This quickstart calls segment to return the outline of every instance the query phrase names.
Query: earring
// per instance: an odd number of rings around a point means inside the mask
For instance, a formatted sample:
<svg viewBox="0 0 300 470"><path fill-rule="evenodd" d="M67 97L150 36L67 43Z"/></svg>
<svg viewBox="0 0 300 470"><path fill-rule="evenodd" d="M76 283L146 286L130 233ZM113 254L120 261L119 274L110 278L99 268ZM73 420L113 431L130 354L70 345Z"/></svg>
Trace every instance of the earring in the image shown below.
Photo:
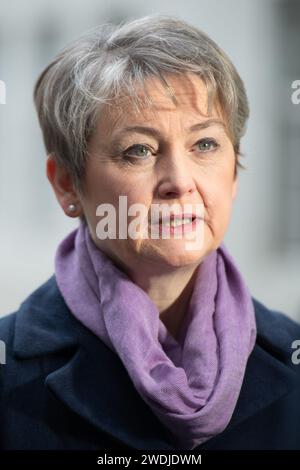
<svg viewBox="0 0 300 470"><path fill-rule="evenodd" d="M70 212L74 213L76 210L77 209L75 204L69 204L68 208L69 212Z"/></svg>

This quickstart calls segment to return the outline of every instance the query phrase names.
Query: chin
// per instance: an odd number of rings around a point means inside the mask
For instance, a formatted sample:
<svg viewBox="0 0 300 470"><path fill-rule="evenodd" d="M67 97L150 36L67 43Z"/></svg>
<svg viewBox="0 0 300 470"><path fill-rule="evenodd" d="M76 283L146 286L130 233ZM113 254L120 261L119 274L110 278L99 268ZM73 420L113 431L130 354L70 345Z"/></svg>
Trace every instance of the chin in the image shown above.
<svg viewBox="0 0 300 470"><path fill-rule="evenodd" d="M178 244L178 240L171 241L169 240L166 242L169 244L161 243L156 245L148 246L143 246L139 253L140 256L142 256L150 262L162 264L166 266L173 267L180 267L199 264L205 257L209 250L205 247L198 249L187 250L185 246L186 241L181 240L181 244Z"/></svg>

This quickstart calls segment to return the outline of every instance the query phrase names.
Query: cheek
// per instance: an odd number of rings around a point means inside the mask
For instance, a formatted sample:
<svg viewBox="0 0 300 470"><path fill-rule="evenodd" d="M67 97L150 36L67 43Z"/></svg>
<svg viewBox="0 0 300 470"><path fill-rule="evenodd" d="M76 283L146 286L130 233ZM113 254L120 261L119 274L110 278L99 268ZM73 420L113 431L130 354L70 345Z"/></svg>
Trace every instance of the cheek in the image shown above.
<svg viewBox="0 0 300 470"><path fill-rule="evenodd" d="M104 203L113 204L117 215L119 211L119 196L127 196L127 210L132 205L138 203L148 206L151 202L151 188L148 188L149 184L149 179L145 181L139 176L133 175L126 171L126 169L122 170L109 164L102 164L101 168L97 165L90 165L86 172L87 191L86 195L85 204L90 214L95 216L97 206Z"/></svg>
<svg viewBox="0 0 300 470"><path fill-rule="evenodd" d="M205 208L205 212L207 216L208 225L213 234L218 237L223 235L229 222L232 204L232 188L233 182L229 175L223 175L222 177L211 179L207 179L206 184L199 185L199 192L201 195Z"/></svg>
<svg viewBox="0 0 300 470"><path fill-rule="evenodd" d="M114 204L118 199L119 193L126 193L128 182L125 177L110 164L103 162L99 164L92 161L89 164L86 171L86 183L87 191L86 195L87 199L91 204L96 205L103 203L110 203Z"/></svg>

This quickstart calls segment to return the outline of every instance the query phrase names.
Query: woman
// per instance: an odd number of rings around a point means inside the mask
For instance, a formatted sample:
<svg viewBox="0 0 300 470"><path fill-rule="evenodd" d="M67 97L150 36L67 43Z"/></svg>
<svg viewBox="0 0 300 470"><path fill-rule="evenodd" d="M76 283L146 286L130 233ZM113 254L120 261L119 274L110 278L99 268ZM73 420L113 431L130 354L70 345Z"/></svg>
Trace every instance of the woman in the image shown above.
<svg viewBox="0 0 300 470"><path fill-rule="evenodd" d="M292 342L300 336L300 326L285 316L270 310L252 297L234 261L223 242L237 188L241 138L244 133L248 114L247 96L240 76L224 52L201 31L176 18L154 15L115 26L105 25L88 32L63 50L42 73L35 86L34 97L47 152L47 175L60 205L67 216L79 218L79 226L59 244L55 258L55 274L23 302L19 311L1 319L1 338L7 342L8 362L2 369L2 448L9 449L300 449L299 369L291 360Z"/></svg>

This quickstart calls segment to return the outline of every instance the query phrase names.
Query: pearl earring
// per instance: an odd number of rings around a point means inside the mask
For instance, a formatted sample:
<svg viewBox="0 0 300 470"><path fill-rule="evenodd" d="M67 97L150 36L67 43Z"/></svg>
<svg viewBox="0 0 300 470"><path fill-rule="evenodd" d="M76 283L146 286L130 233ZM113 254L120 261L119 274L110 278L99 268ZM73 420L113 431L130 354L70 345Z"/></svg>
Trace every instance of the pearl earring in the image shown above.
<svg viewBox="0 0 300 470"><path fill-rule="evenodd" d="M76 205L74 204L69 204L68 208L69 212L70 212L74 213L76 210Z"/></svg>

